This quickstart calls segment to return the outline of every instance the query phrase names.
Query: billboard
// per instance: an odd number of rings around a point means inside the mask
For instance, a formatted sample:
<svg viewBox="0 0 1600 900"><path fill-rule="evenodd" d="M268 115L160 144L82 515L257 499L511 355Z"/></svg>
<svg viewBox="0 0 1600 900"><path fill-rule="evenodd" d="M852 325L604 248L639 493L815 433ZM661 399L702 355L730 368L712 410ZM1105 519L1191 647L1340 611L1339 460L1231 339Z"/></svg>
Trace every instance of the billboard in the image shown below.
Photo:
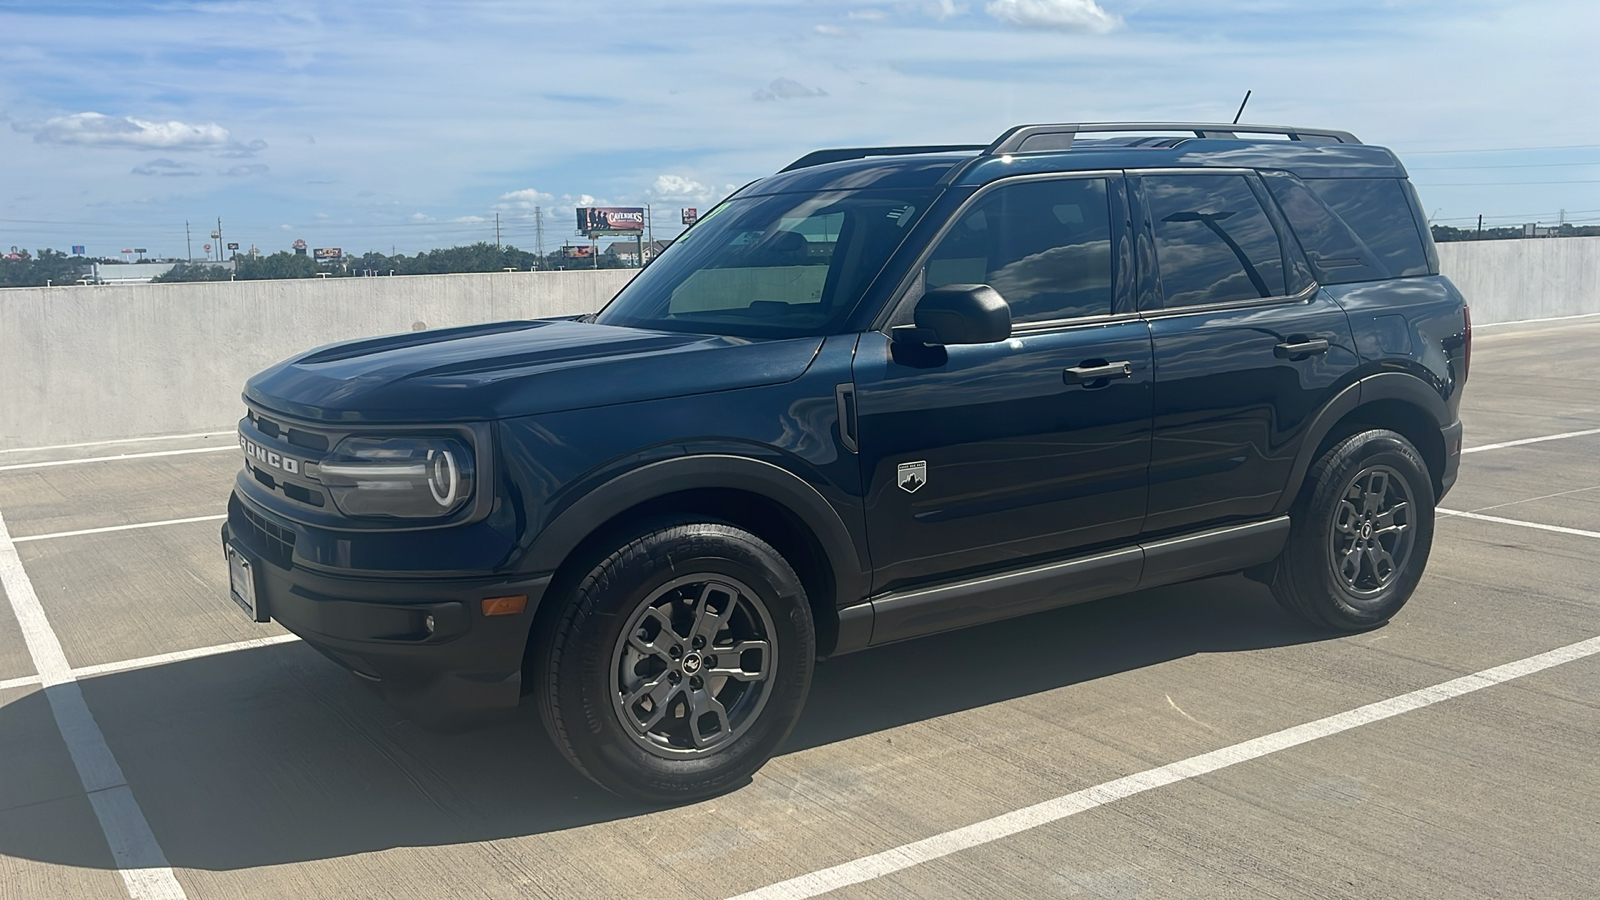
<svg viewBox="0 0 1600 900"><path fill-rule="evenodd" d="M313 248L313 258L320 261L325 260L337 260L342 258L342 248Z"/></svg>
<svg viewBox="0 0 1600 900"><path fill-rule="evenodd" d="M625 235L637 235L643 233L645 221L645 210L641 208L577 208L577 230L591 237L602 234Z"/></svg>
<svg viewBox="0 0 1600 900"><path fill-rule="evenodd" d="M588 245L567 245L562 248L563 256L567 258L587 258L593 256L593 247Z"/></svg>
<svg viewBox="0 0 1600 900"><path fill-rule="evenodd" d="M236 242L230 242L226 245L228 250L236 251L240 248L240 244Z"/></svg>
<svg viewBox="0 0 1600 900"><path fill-rule="evenodd" d="M72 245L71 250L73 255L78 256L83 256L85 253L85 245Z"/></svg>
<svg viewBox="0 0 1600 900"><path fill-rule="evenodd" d="M682 225L689 226L694 225L698 218L698 212L697 208L685 208L681 210L682 218Z"/></svg>

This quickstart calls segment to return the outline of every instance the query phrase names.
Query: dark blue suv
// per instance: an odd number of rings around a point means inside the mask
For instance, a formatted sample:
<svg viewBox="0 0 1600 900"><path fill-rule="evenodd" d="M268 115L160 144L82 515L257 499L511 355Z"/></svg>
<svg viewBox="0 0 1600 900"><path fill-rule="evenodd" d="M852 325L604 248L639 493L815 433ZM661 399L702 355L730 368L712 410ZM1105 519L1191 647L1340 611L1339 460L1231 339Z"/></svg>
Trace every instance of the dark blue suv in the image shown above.
<svg viewBox="0 0 1600 900"><path fill-rule="evenodd" d="M1435 504L1454 481L1462 438L1457 410L1471 352L1464 300L1440 271L1418 200L1396 156L1338 131L1232 125L1022 125L986 146L864 148L815 152L720 203L596 315L481 325L341 343L300 355L250 379L239 429L244 459L223 532L235 599L258 621L276 620L424 721L452 724L532 698L556 743L577 768L611 790L664 801L708 796L742 782L777 750L803 707L816 658L1155 586L1237 571L1268 584L1287 609L1320 627L1352 631L1381 625L1407 602L1429 557Z"/></svg>

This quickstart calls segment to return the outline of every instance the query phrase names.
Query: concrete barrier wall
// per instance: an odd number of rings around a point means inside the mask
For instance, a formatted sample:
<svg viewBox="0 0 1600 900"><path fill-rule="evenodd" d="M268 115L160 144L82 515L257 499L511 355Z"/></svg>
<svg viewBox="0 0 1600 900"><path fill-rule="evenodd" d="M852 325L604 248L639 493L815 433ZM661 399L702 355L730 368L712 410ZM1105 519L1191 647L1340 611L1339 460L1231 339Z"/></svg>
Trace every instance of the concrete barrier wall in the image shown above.
<svg viewBox="0 0 1600 900"><path fill-rule="evenodd" d="M1470 305L1474 326L1600 313L1600 237L1541 239L1439 243L1441 270L1461 290Z"/></svg>
<svg viewBox="0 0 1600 900"><path fill-rule="evenodd" d="M40 288L0 289L0 449L229 429L243 413L239 395L246 378L264 367L320 344L360 337L492 321L578 314L597 310L633 276L633 270L584 271Z"/></svg>
<svg viewBox="0 0 1600 900"><path fill-rule="evenodd" d="M518 273L0 290L0 449L227 429L241 414L239 391L251 373L316 345L358 337L500 320L575 314L597 310L633 275L631 269L542 273ZM1442 244L1439 248L1442 268L1468 298L1476 325L1600 313L1600 237Z"/></svg>

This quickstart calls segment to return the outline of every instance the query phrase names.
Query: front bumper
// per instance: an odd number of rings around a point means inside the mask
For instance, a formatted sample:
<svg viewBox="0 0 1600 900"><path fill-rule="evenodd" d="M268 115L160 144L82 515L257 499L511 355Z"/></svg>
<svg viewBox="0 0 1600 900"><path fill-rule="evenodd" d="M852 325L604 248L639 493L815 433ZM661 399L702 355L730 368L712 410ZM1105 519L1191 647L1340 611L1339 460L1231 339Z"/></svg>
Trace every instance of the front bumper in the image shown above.
<svg viewBox="0 0 1600 900"><path fill-rule="evenodd" d="M552 575L525 577L393 577L333 575L307 567L282 545L294 527L252 507L245 517L246 502L235 496L221 534L225 546L232 546L250 562L260 615L273 619L341 666L373 684L392 704L420 723L441 730L468 726L518 706L522 692L521 667L534 615ZM523 612L511 615L484 616L482 600L516 595L528 597ZM281 532L262 531L262 523Z"/></svg>

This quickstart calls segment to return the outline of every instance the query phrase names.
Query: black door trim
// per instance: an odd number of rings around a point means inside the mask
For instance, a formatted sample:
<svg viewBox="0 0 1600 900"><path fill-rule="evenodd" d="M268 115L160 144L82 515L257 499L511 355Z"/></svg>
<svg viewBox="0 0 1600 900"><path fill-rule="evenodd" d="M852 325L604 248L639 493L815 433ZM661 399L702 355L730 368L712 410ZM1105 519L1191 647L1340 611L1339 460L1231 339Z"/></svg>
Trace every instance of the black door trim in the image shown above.
<svg viewBox="0 0 1600 900"><path fill-rule="evenodd" d="M1267 520L1233 525L1151 541L1119 549L914 590L890 592L841 610L841 621L848 619L854 627L842 630L834 656L866 648L1159 586L1242 570L1277 557L1289 534L1290 520L1286 515Z"/></svg>

